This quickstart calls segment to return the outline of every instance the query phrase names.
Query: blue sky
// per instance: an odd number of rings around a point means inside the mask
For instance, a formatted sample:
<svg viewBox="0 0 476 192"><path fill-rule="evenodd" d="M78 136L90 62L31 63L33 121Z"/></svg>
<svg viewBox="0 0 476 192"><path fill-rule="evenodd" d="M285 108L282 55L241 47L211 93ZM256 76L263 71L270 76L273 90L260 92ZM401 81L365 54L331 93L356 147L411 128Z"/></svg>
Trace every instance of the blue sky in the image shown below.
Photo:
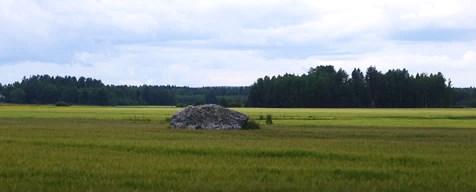
<svg viewBox="0 0 476 192"><path fill-rule="evenodd" d="M84 76L98 78L109 84L169 84L193 86L234 85L250 85L260 76L287 73L304 73L311 67L319 65L334 65L349 71L356 67L364 69L372 65L384 71L393 68L406 68L413 72L443 72L457 86L476 86L476 0L373 0L353 1L335 0L331 1L315 0L173 0L0 0L0 83L9 83L30 75L39 74Z"/></svg>

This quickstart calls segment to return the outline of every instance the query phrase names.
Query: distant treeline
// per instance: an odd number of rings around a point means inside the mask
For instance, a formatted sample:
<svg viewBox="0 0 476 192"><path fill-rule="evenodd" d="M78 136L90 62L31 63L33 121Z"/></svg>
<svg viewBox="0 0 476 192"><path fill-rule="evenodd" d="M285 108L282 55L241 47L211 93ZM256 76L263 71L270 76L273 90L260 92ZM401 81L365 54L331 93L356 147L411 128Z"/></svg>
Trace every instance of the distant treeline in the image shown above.
<svg viewBox="0 0 476 192"><path fill-rule="evenodd" d="M414 75L409 74L408 70L402 69L390 70L384 74L373 67L368 68L365 74L359 69L354 69L350 75L342 69L337 70L332 66L319 66L310 69L308 73L300 76L289 74L278 76L260 78L251 88L248 103L249 106L258 107L451 107L454 103L453 99L454 94L450 84L441 73L433 74L426 74L422 73Z"/></svg>
<svg viewBox="0 0 476 192"><path fill-rule="evenodd" d="M203 104L207 103L218 104L229 107L337 107L476 107L476 88L452 88L450 83L441 73L433 74L420 73L412 76L406 69L390 70L384 73L373 67L368 68L365 73L359 69L354 69L350 75L342 69L337 70L332 66L318 66L310 69L307 74L299 75L288 74L280 76L266 77L258 79L251 87L206 87L198 88L167 86L128 86L106 85L99 80L82 77L78 78L68 76L62 77L58 76L40 75L32 76L12 84L0 85L0 102L27 104L50 104L61 103L85 105L157 105L180 106Z"/></svg>
<svg viewBox="0 0 476 192"><path fill-rule="evenodd" d="M43 75L36 75L28 78L24 78L21 82L0 86L0 100L11 103L28 104L54 104L59 102L71 104L90 105L175 105L182 106L209 103L220 104L226 106L237 107L244 106L248 95L249 87L210 87L198 88L167 86L150 86L146 85L140 86L125 86L105 85L99 80L81 77L79 78L67 76L66 77Z"/></svg>
<svg viewBox="0 0 476 192"><path fill-rule="evenodd" d="M454 93L453 100L453 106L456 107L476 107L476 88L454 88L453 95Z"/></svg>

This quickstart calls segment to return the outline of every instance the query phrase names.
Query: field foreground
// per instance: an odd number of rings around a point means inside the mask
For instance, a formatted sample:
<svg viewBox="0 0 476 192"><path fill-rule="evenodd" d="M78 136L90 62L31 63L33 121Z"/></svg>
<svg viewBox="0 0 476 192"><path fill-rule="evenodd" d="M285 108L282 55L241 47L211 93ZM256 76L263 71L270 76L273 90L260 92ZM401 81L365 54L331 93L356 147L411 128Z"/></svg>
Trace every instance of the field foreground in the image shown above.
<svg viewBox="0 0 476 192"><path fill-rule="evenodd" d="M476 110L472 109L237 109L256 118L269 114L273 115L274 124L258 130L226 131L186 131L168 129L167 120L178 108L144 107L72 107L0 105L0 191L7 191L476 191Z"/></svg>

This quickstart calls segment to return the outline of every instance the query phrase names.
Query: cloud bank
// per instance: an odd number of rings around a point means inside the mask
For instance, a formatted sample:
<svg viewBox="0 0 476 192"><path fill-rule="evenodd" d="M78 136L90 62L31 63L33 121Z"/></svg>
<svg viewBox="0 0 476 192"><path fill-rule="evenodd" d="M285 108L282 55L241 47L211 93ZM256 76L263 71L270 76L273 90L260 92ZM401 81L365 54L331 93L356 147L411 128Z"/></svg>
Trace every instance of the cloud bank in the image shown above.
<svg viewBox="0 0 476 192"><path fill-rule="evenodd" d="M318 65L334 65L350 71L353 67L365 68L372 65L382 70L393 68L406 68L413 72L443 72L457 86L476 86L476 13L472 8L476 7L476 2L471 0L422 0L417 2L408 0L326 1L322 0L264 0L260 1L242 0L199 0L195 1L181 0L171 1L125 0L121 1L109 0L1 0L0 8L0 82L9 83L34 74L69 75L94 77L113 84L170 84L194 86L231 85L249 85L261 76L288 73L304 73L311 67Z"/></svg>

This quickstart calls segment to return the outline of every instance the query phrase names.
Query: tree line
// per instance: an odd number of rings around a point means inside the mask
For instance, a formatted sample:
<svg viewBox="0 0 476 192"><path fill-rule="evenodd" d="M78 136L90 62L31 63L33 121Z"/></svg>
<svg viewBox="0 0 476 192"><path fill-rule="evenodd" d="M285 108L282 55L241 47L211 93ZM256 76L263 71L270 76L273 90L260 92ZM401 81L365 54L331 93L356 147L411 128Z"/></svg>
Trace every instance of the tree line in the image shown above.
<svg viewBox="0 0 476 192"><path fill-rule="evenodd" d="M454 94L453 99L454 101L453 106L458 107L476 107L476 88L471 87L469 88L454 88Z"/></svg>
<svg viewBox="0 0 476 192"><path fill-rule="evenodd" d="M206 104L218 104L228 107L241 107L245 106L254 107L476 107L476 88L452 88L451 82L446 79L442 73L431 74L419 73L415 75L410 74L406 69L393 69L384 73L371 66L365 72L355 68L350 75L345 71L341 69L336 70L333 66L318 66L310 69L306 74L299 75L289 74L260 78L251 86L237 87L208 87L194 88L188 87L143 85L139 86L117 85L106 85L100 80L82 77L38 75L23 78L21 81L5 85L0 84L0 102L27 104L54 104L60 102L81 105L156 105L179 106Z"/></svg>
<svg viewBox="0 0 476 192"><path fill-rule="evenodd" d="M350 75L345 71L341 69L337 70L332 66L318 66L314 68L311 68L307 74L299 75L287 74L280 76L266 77L258 79L251 87L248 102L248 106L259 107L447 107L452 106L453 89L451 87L451 82L446 80L442 73L432 74L420 73L412 76L406 69L394 69L383 73L374 67L369 67L365 73L359 69L354 69Z"/></svg>
<svg viewBox="0 0 476 192"><path fill-rule="evenodd" d="M181 106L203 104L208 103L221 104L225 106L233 106L237 107L246 105L246 98L248 94L248 87L210 87L198 88L167 86L152 86L148 85L136 86L132 86L122 85L118 86L112 85L106 85L99 80L82 77L78 78L69 76L61 77L62 76L35 75L14 83L6 85L0 85L0 100L10 103L29 104L54 104L60 102L83 105L177 105Z"/></svg>

